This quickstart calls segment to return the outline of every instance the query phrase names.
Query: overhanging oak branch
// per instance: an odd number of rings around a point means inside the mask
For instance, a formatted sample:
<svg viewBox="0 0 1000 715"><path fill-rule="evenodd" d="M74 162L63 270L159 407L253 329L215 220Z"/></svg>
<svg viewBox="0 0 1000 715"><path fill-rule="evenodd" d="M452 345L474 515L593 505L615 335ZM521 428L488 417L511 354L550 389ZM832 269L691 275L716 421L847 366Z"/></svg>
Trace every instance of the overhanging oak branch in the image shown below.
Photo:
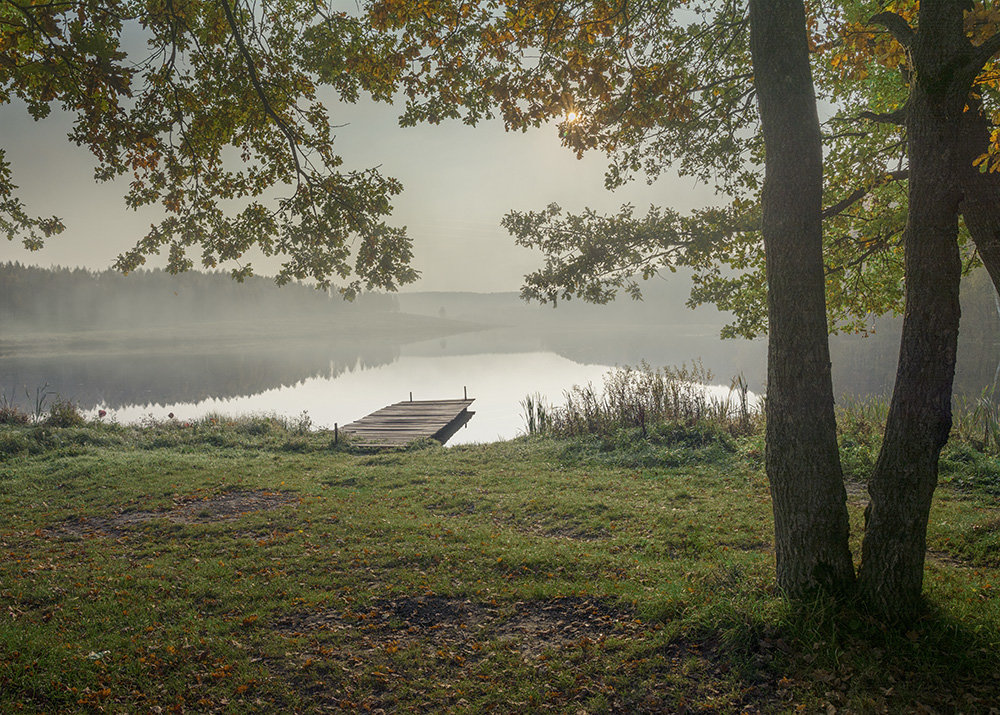
<svg viewBox="0 0 1000 715"><path fill-rule="evenodd" d="M870 19L868 24L873 25L880 25L886 29L903 47L908 49L911 45L915 34L913 29L901 15L889 11L885 11L877 14Z"/></svg>

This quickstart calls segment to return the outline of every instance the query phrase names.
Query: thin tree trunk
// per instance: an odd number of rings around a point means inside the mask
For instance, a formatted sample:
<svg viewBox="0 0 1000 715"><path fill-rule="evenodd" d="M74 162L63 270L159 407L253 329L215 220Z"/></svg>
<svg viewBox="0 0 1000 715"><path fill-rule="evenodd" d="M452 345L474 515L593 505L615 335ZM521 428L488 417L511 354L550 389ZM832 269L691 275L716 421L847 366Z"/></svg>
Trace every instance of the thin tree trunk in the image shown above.
<svg viewBox="0 0 1000 715"><path fill-rule="evenodd" d="M909 213L904 237L906 287L904 320L896 380L880 454L869 484L870 497L859 577L859 593L868 607L889 619L910 619L920 607L929 510L937 479L939 453L948 439L951 426L951 403L960 312L959 293L961 262L957 241L960 180L955 169L961 154L962 115L966 96L949 82L949 61L964 40L961 4L955 0L925 0L921 7L920 24L911 48L916 72L908 103Z"/></svg>
<svg viewBox="0 0 1000 715"><path fill-rule="evenodd" d="M837 443L826 313L821 224L822 158L821 138L808 55L803 0L750 0L751 49L766 152L766 169L762 208L768 294L769 339L766 414L766 461L775 521L777 583L789 596L800 597L821 590L841 594L850 592L855 578L848 545L849 523Z"/></svg>
<svg viewBox="0 0 1000 715"><path fill-rule="evenodd" d="M976 158L986 152L990 139L990 130L980 101L971 100L970 111L964 114L963 148L967 150L958 169L962 178L963 199L960 209L981 258L996 289L1000 294L1000 173L982 173L973 164Z"/></svg>

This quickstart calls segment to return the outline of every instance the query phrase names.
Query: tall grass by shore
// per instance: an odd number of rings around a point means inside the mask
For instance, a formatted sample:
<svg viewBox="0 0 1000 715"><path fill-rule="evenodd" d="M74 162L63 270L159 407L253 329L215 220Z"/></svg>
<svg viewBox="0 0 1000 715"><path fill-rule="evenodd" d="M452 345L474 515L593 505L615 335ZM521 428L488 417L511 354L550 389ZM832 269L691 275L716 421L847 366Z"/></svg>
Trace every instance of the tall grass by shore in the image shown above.
<svg viewBox="0 0 1000 715"><path fill-rule="evenodd" d="M529 395L521 403L528 434L548 434L554 436L574 436L586 434L608 435L623 429L638 428L645 437L652 426L667 423L679 423L714 427L733 435L750 434L761 429L763 412L759 398L753 397L742 374L733 379L727 394L720 396L710 386L716 377L698 360L690 365L655 367L644 361L635 367L627 366L614 368L605 375L603 389L599 390L590 383L584 386L575 385L564 393L565 403L556 407L548 403L539 395Z"/></svg>
<svg viewBox="0 0 1000 715"><path fill-rule="evenodd" d="M1000 390L995 385L984 388L977 396L957 395L953 401L951 442L961 443L990 456L1000 457ZM883 396L850 397L838 407L838 423L841 433L866 438L874 437L881 439L889 409L889 399Z"/></svg>
<svg viewBox="0 0 1000 715"><path fill-rule="evenodd" d="M957 399L957 408L954 413L953 430L962 440L970 443L980 450L994 456L1000 456L1000 391L994 385L984 389L980 395L973 399L962 396Z"/></svg>
<svg viewBox="0 0 1000 715"><path fill-rule="evenodd" d="M757 460L764 452L764 398L754 395L741 375L732 380L728 389L712 385L716 378L697 360L689 366L655 368L645 362L608 371L600 389L591 384L573 387L564 393L564 404L553 405L537 394L527 396L520 402L527 435L569 439L580 453L602 453L616 463L647 466L712 461L719 451L742 451ZM99 414L89 420L77 406L42 387L36 391L32 410L22 410L5 394L0 392L0 424L26 428L0 435L0 454L32 453L49 448L53 429L98 427L106 439L145 442L152 439L158 445L179 444L229 425L228 435L267 434L290 450L313 428L306 413L292 419L270 414L235 418L215 413L196 420L147 420L137 425L118 425ZM941 482L1000 493L1000 393L994 385L975 397L959 396L954 400L952 436L941 454ZM869 396L841 400L837 407L838 436L845 479L865 483L878 457L889 404L887 397Z"/></svg>
<svg viewBox="0 0 1000 715"><path fill-rule="evenodd" d="M745 451L757 455L763 454L764 398L753 395L741 375L732 380L727 393L712 385L715 377L697 361L690 366L654 368L645 362L636 367L617 367L605 375L602 390L589 383L565 391L563 404L550 404L540 394L529 395L520 403L527 434L566 438L586 438L602 440L603 449L620 451L627 444L633 453L645 447L683 443L704 446L714 442L732 450L731 438L740 438L749 443ZM941 481L959 486L970 486L1000 492L1000 394L995 386L984 389L977 397L957 396L954 401L952 435L941 456ZM890 400L885 396L845 397L836 407L843 473L850 482L866 482L880 451Z"/></svg>

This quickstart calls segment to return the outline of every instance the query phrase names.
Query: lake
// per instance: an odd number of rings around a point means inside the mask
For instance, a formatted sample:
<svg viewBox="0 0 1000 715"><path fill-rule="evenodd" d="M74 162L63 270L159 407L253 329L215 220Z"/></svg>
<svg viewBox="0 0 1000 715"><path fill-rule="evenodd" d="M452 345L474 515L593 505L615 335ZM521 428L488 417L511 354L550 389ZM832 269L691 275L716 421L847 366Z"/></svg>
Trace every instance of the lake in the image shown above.
<svg viewBox="0 0 1000 715"><path fill-rule="evenodd" d="M476 415L448 444L456 444L512 438L525 429L520 402L529 394L540 394L550 402L561 403L563 392L576 385L601 384L603 375L615 365L637 364L645 358L657 365L681 364L711 347L720 382L728 384L735 362L752 355L756 364L762 359L763 342L722 344L730 350L720 350L715 335L680 327L667 333L634 326L606 326L592 331L511 328L474 331L402 344L386 339L333 340L317 338L243 342L200 340L196 348L186 342L175 345L161 338L154 347L116 343L111 350L95 346L0 357L4 392L30 412L36 391L45 385L51 401L57 394L76 403L91 415L104 408L110 418L127 424L150 418L160 420L172 413L180 421L218 412L226 415L275 414L293 420L306 418L315 428L346 424L386 405L409 399L447 399L470 395ZM713 390L725 395L729 387L717 386Z"/></svg>
<svg viewBox="0 0 1000 715"><path fill-rule="evenodd" d="M609 366L577 363L553 353L528 353L461 355L434 357L410 355L404 353L391 364L374 367L357 366L334 376L311 377L293 385L277 387L247 396L162 405L130 405L111 410L111 415L124 422L138 421L148 414L162 420L171 411L180 421L216 412L231 415L274 413L295 419L306 415L314 426L333 428L335 423L343 425L391 403L409 399L411 392L415 400L461 398L466 387L469 397L475 398L473 419L450 440L449 444L490 441L515 437L523 428L518 402L530 391L538 392L555 401L573 383L599 382Z"/></svg>
<svg viewBox="0 0 1000 715"><path fill-rule="evenodd" d="M651 326L619 324L561 330L553 328L492 328L402 343L383 336L377 339L331 335L214 341L203 336L193 343L179 336L176 344L161 336L155 346L120 342L107 349L81 342L73 349L0 355L0 390L30 411L35 393L46 385L51 400L56 394L75 402L90 414L105 408L109 418L128 424L148 418L165 419L171 412L181 421L216 412L228 415L276 414L290 420L307 419L313 427L342 426L390 403L409 399L461 398L465 389L474 400L475 417L448 444L458 444L512 438L525 430L520 403L527 394L540 394L552 403L560 403L564 390L591 382L599 386L605 373L614 365L635 365L644 359L654 366L677 365L699 357L716 376L713 392L723 397L733 376L743 373L753 391L762 392L765 374L766 341L720 340L714 330L691 325ZM896 337L883 335L877 339L835 338L832 343L837 395L886 394L891 387ZM998 357L995 343L961 346L958 390L975 394L995 378Z"/></svg>

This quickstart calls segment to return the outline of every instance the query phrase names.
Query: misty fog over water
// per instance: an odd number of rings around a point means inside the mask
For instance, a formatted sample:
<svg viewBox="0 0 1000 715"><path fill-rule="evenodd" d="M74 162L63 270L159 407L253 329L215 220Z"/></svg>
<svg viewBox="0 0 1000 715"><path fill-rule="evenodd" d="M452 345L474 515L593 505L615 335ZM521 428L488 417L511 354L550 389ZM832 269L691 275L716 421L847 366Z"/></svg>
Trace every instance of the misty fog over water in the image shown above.
<svg viewBox="0 0 1000 715"><path fill-rule="evenodd" d="M452 444L515 437L523 428L519 404L526 394L540 393L555 404L573 384L600 383L603 375L614 365L634 365L645 359L655 365L673 365L699 356L717 377L721 395L733 375L743 372L756 392L762 391L765 355L764 341L721 341L713 335L694 335L682 326L656 331L630 326L591 331L542 332L504 328L457 334L400 345L386 340L341 344L302 340L279 345L204 346L185 352L163 349L148 353L81 354L35 358L0 358L8 396L18 384L32 394L41 385L93 412L102 407L121 422L136 422L146 418L165 419L170 412L182 421L215 412L231 415L271 413L298 420L305 413L316 428L343 425L390 403L409 399L445 399L461 397L465 388L475 400L476 417L452 439ZM835 342L836 387L841 394L884 394L892 385L892 341L854 340L853 351ZM971 389L990 378L992 354L964 360L963 382Z"/></svg>
<svg viewBox="0 0 1000 715"><path fill-rule="evenodd" d="M645 302L620 301L607 307L567 303L556 308L524 305L515 294L419 293L371 297L351 305L304 287L277 288L265 281L239 287L224 276L169 277L153 272L138 280L79 272L59 276L37 269L17 271L8 267L3 289L22 298L22 309L8 296L0 323L0 393L30 412L37 394L59 395L93 414L100 408L122 423L165 418L172 412L180 422L214 412L230 415L269 413L323 427L350 422L395 401L460 398L467 388L476 416L450 443L512 438L524 429L520 401L538 393L557 405L566 389L591 382L598 387L609 368L646 362L656 367L701 360L714 374L721 395L735 375L742 374L754 392L763 392L766 368L766 340L719 340L718 333L726 318L710 308L684 309L685 284L654 284ZM882 318L873 337L835 336L831 341L835 388L839 396L885 395L891 390L898 342L898 320ZM965 305L956 392L975 395L996 380L1000 353L1000 320L991 301Z"/></svg>
<svg viewBox="0 0 1000 715"><path fill-rule="evenodd" d="M528 394L541 394L553 403L561 402L562 392L577 384L601 384L602 376L614 365L637 364L649 354L663 355L666 365L690 360L690 347L706 348L719 340L713 336L684 336L684 329L657 337L631 327L568 333L506 328L455 334L401 345L387 340L339 344L301 339L274 346L265 342L235 346L206 343L185 349L161 348L149 353L127 351L55 355L40 359L2 357L5 385L23 385L34 398L34 386L45 386L93 413L99 408L109 411L108 418L126 422L165 418L172 413L181 422L215 412L232 415L271 413L298 420L306 413L314 428L340 426L393 402L414 399L446 399L462 397L465 390L475 399L473 420L451 440L452 444L514 437L523 429L519 402ZM755 341L705 363L715 371L737 365L742 356L749 366L761 364L762 344ZM728 384L730 376L718 371L719 381Z"/></svg>

